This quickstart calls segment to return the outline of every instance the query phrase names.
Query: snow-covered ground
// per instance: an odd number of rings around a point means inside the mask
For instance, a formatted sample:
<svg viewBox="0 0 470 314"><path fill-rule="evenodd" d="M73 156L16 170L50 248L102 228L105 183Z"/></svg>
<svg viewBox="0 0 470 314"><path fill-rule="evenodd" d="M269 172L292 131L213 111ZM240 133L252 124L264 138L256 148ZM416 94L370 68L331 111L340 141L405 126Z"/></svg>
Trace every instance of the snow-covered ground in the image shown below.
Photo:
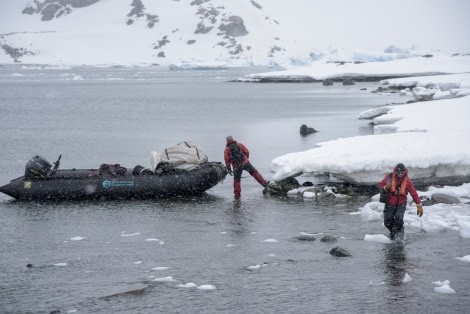
<svg viewBox="0 0 470 314"><path fill-rule="evenodd" d="M470 133L470 125L467 121L470 111L470 73L470 61L470 56L454 56L456 57L428 58L425 64L419 62L424 58L412 58L387 62L360 64L351 64L347 72L339 72L338 66L326 67L321 71L316 65L296 71L275 72L280 76L306 74L316 77L329 78L333 76L345 76L349 73L366 76L371 75L369 69L374 69L374 73L384 75L408 71L408 75L412 75L411 69L420 74L431 74L435 72L433 65L428 64L432 58L443 73L457 73L452 75L424 76L410 76L405 78L382 80L383 87L392 87L403 86L402 93L412 93L419 97L423 95L432 95L437 100L373 108L357 115L361 119L372 119L374 135L344 138L322 143L308 151L292 153L275 158L272 162L273 180L279 180L301 173L324 172L340 174L360 183L377 182L400 161L406 165L412 178L443 177L470 174L470 142L466 139ZM271 73L259 74L249 76L275 75ZM445 61L449 62L447 69Z"/></svg>
<svg viewBox="0 0 470 314"><path fill-rule="evenodd" d="M401 161L408 168L411 179L437 178L470 175L470 126L468 120L470 110L470 56L444 57L425 58L411 58L386 62L363 64L350 64L346 67L328 64L320 64L302 69L249 75L249 79L265 76L294 77L299 75L320 78L342 77L352 73L356 76L369 76L373 73L383 76L392 76L399 73L406 74L404 78L382 80L383 87L401 88L401 93L411 93L418 98L424 95L432 95L435 100L372 108L358 115L358 119L370 119L363 123L373 122L374 135L343 138L321 143L316 147L306 151L289 153L272 160L273 180L278 181L288 177L302 175L308 177L317 174L335 174L359 183L376 184ZM451 204L436 204L424 207L424 216L421 218L416 215L416 207L410 201L405 219L405 225L428 231L437 231L447 229L459 231L461 237L470 239L470 182L459 186L430 187L427 191L418 191L420 196L430 198L435 193L444 193L458 198L461 203ZM376 196L358 212L364 220L381 220L383 207ZM299 189L288 192L296 195L303 191ZM303 193L304 197L312 197L314 193ZM437 72L449 75L430 75Z"/></svg>

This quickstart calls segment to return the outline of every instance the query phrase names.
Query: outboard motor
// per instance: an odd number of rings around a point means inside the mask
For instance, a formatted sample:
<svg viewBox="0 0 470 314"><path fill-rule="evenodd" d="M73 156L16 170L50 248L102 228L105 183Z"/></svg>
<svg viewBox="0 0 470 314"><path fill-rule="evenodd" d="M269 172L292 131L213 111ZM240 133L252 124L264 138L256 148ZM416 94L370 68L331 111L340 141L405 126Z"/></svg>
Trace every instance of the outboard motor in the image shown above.
<svg viewBox="0 0 470 314"><path fill-rule="evenodd" d="M29 160L25 167L25 178L42 177L46 177L49 172L51 171L51 167L52 165L47 160L42 157L38 155L36 155Z"/></svg>

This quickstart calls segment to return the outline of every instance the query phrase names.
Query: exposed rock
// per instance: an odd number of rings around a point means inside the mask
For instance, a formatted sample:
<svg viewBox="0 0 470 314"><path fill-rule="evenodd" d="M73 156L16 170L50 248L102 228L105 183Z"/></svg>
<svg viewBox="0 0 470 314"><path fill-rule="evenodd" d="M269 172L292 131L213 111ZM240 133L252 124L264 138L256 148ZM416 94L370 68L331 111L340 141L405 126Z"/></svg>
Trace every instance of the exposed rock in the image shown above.
<svg viewBox="0 0 470 314"><path fill-rule="evenodd" d="M300 133L303 137L304 136L318 132L318 131L311 127L306 126L308 125L302 124L300 128Z"/></svg>
<svg viewBox="0 0 470 314"><path fill-rule="evenodd" d="M338 246L332 249L331 249L329 253L334 256L341 257L349 257L352 255L349 252L342 248Z"/></svg>
<svg viewBox="0 0 470 314"><path fill-rule="evenodd" d="M342 84L345 85L354 85L354 84L353 80L349 78L346 78L344 79Z"/></svg>
<svg viewBox="0 0 470 314"><path fill-rule="evenodd" d="M154 45L154 48L152 49L158 49L164 46L169 43L171 42L166 38L168 38L165 34L162 39L158 41L158 44Z"/></svg>
<svg viewBox="0 0 470 314"><path fill-rule="evenodd" d="M257 8L258 9L262 10L262 6L255 2L256 1L251 0L251 4Z"/></svg>
<svg viewBox="0 0 470 314"><path fill-rule="evenodd" d="M15 62L19 62L21 57L25 55L34 55L34 53L23 48L15 48L10 46L6 44L3 44L1 47L4 51L6 54L10 55L11 58L14 59Z"/></svg>
<svg viewBox="0 0 470 314"><path fill-rule="evenodd" d="M41 21L49 21L55 18L58 18L64 15L68 14L72 12L72 8L80 8L88 6L94 4L100 0L72 0L68 1L58 0L48 0L43 2L34 1L34 5L30 5L23 10L22 13L31 15L34 14L39 14L42 16Z"/></svg>
<svg viewBox="0 0 470 314"><path fill-rule="evenodd" d="M303 234L305 235L302 235L294 237L294 239L301 241L314 241L316 240L315 236L311 235Z"/></svg>
<svg viewBox="0 0 470 314"><path fill-rule="evenodd" d="M452 204L456 204L461 203L459 199L458 198L447 194L439 193L436 193L432 194L431 198L434 204L435 203Z"/></svg>
<svg viewBox="0 0 470 314"><path fill-rule="evenodd" d="M287 178L277 182L273 182L266 187L267 191L271 194L285 194L289 191L300 187L299 183L296 179L292 177Z"/></svg>
<svg viewBox="0 0 470 314"><path fill-rule="evenodd" d="M148 289L154 286L150 285L145 285L145 286L135 289L127 291L117 293L109 295L102 297L104 299L112 298L127 295L139 295L146 291Z"/></svg>
<svg viewBox="0 0 470 314"><path fill-rule="evenodd" d="M127 16L129 18L126 23L130 25L134 23L134 19L139 19L143 17L146 17L147 27L149 28L153 28L153 27L159 20L159 19L158 15L150 14L145 13L145 7L142 2L141 0L133 0L132 4L130 5L133 7L130 12Z"/></svg>
<svg viewBox="0 0 470 314"><path fill-rule="evenodd" d="M41 20L44 21L49 21L53 19L58 11L62 8L61 7L59 4L55 3L50 3L52 4L48 4L41 12L42 16ZM60 13L60 16L64 14L62 13L64 12Z"/></svg>
<svg viewBox="0 0 470 314"><path fill-rule="evenodd" d="M322 242L328 242L330 243L337 242L337 238L333 236L329 235L327 235L323 236L320 240Z"/></svg>
<svg viewBox="0 0 470 314"><path fill-rule="evenodd" d="M211 31L213 27L214 26L205 26L203 22L200 22L197 26L197 27L194 33L197 34L205 34Z"/></svg>
<svg viewBox="0 0 470 314"><path fill-rule="evenodd" d="M248 34L248 31L247 31L242 18L238 16L231 16L228 18L228 22L227 24L223 23L219 26L219 31L220 29L223 33L224 31L227 36L236 37L243 36Z"/></svg>
<svg viewBox="0 0 470 314"><path fill-rule="evenodd" d="M331 79L325 79L322 84L325 86L329 86L334 84L333 80Z"/></svg>

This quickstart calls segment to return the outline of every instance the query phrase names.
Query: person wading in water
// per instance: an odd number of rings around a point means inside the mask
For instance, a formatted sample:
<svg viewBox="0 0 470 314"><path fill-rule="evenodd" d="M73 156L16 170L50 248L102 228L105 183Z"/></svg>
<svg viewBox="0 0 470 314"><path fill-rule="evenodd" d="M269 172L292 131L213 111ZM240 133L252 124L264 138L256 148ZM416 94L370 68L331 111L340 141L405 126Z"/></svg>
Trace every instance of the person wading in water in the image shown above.
<svg viewBox="0 0 470 314"><path fill-rule="evenodd" d="M224 150L224 158L227 169L230 175L234 175L234 181L233 185L234 189L234 195L238 198L241 194L241 177L243 170L247 171L265 188L269 183L269 181L266 181L263 177L255 168L249 161L249 150L241 143L237 142L233 140L232 136L226 136L226 146ZM233 172L231 171L233 166Z"/></svg>
<svg viewBox="0 0 470 314"><path fill-rule="evenodd" d="M387 196L381 201L385 202L384 211L384 225L390 232L390 238L392 239L403 240L404 234L404 221L403 219L406 208L408 191L409 192L417 206L417 215L421 217L423 214L423 210L421 201L411 180L408 176L408 172L403 163L397 164L392 173L386 174L380 183L380 187L383 191L380 193Z"/></svg>

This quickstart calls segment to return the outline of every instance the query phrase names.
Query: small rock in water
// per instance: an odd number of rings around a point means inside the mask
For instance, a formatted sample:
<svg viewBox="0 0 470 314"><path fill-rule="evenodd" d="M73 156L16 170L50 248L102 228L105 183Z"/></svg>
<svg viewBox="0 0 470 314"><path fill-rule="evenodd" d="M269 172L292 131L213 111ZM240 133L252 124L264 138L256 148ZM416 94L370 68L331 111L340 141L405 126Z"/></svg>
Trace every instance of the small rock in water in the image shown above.
<svg viewBox="0 0 470 314"><path fill-rule="evenodd" d="M323 242L328 242L332 243L333 242L337 242L337 238L333 236L330 235L326 235L322 237L320 241Z"/></svg>
<svg viewBox="0 0 470 314"><path fill-rule="evenodd" d="M304 124L302 124L300 128L300 133L303 137L304 136L315 133L318 131L316 130L315 129Z"/></svg>
<svg viewBox="0 0 470 314"><path fill-rule="evenodd" d="M296 236L295 239L301 241L315 241L316 239L313 235L309 235L303 234L305 235Z"/></svg>
<svg viewBox="0 0 470 314"><path fill-rule="evenodd" d="M331 249L329 253L334 256L341 257L349 257L352 255L349 252L342 248L338 246L332 249Z"/></svg>

